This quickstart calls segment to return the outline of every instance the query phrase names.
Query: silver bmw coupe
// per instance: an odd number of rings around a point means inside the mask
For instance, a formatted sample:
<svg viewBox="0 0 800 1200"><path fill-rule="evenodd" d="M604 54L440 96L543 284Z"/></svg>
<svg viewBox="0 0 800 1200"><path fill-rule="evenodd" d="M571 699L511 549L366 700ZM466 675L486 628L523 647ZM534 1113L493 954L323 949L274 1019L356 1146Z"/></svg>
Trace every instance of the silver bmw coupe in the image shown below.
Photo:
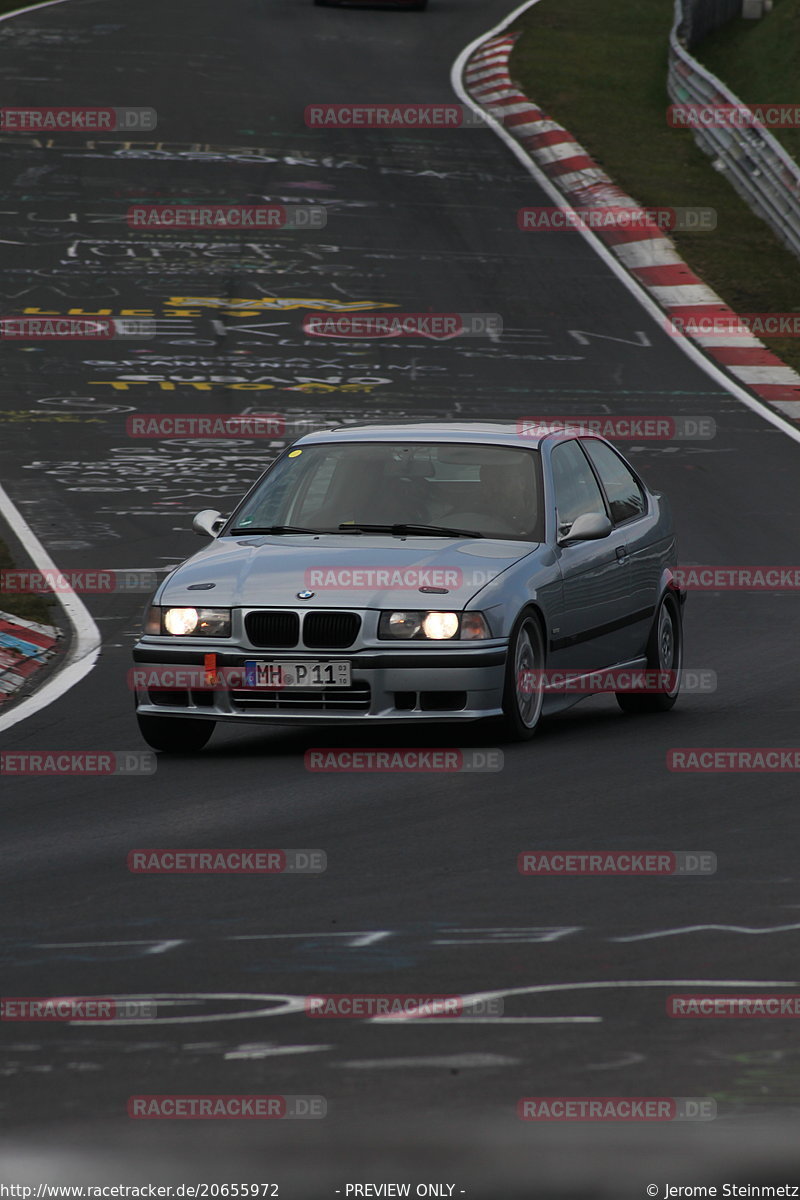
<svg viewBox="0 0 800 1200"><path fill-rule="evenodd" d="M452 722L494 719L506 739L529 739L541 719L604 687L591 685L599 671L645 669L656 677L655 687L615 692L624 712L667 710L677 700L682 664L682 592L675 577L676 547L669 507L609 442L584 430L502 424L434 423L334 429L303 436L273 462L229 517L207 509L195 516L193 529L211 542L170 574L154 595L134 656L134 686L139 727L150 747L179 753L202 749L218 722L301 724ZM547 683L554 672L579 683L568 689Z"/></svg>

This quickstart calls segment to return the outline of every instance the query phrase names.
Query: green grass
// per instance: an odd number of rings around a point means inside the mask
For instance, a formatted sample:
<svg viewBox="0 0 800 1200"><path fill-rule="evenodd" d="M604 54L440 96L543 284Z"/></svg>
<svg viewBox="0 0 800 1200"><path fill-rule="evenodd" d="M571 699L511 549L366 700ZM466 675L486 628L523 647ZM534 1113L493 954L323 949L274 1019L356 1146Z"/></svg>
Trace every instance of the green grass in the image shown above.
<svg viewBox="0 0 800 1200"><path fill-rule="evenodd" d="M55 601L51 598L46 598L24 593L8 593L0 590L0 610L22 618L45 624L52 624L53 620L49 612L50 607ZM15 566L7 545L0 539L0 571L11 569Z"/></svg>
<svg viewBox="0 0 800 1200"><path fill-rule="evenodd" d="M0 14L14 11L21 8L28 7L26 0L0 0Z"/></svg>
<svg viewBox="0 0 800 1200"><path fill-rule="evenodd" d="M668 33L672 22L672 0L619 0L599 4L594 0L541 0L513 27L522 32L511 57L511 74L527 95L571 132L619 186L645 206L710 206L718 212L715 232L672 234L676 248L697 273L737 312L800 312L800 274L796 258L754 214L723 177L713 170L710 159L696 146L689 131L669 128L665 119L669 98L666 91ZM783 360L800 370L800 339L763 339ZM800 0L782 0L772 16L785 9L800 13ZM716 63L717 73L726 80L725 68ZM791 88L772 88L788 96Z"/></svg>
<svg viewBox="0 0 800 1200"><path fill-rule="evenodd" d="M0 14L11 12L23 8L29 7L31 3L35 3L35 0L0 0Z"/></svg>
<svg viewBox="0 0 800 1200"><path fill-rule="evenodd" d="M705 39L695 51L695 57L723 81L745 103L797 103L797 84L800 79L800 0L778 0L772 12L760 20L736 19ZM800 128L794 129L771 129L774 135L796 160L800 161Z"/></svg>

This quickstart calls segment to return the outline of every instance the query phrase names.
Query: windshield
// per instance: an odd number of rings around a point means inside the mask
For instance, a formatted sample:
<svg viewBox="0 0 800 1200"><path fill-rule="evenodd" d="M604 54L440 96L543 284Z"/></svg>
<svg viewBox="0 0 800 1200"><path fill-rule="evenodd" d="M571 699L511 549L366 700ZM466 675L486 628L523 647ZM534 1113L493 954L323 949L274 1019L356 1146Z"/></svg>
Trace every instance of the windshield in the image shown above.
<svg viewBox="0 0 800 1200"><path fill-rule="evenodd" d="M537 450L477 444L375 442L338 442L293 449L281 457L239 509L227 534L284 527L342 534L341 525L424 525L471 530L488 537L543 541L543 511L540 462Z"/></svg>

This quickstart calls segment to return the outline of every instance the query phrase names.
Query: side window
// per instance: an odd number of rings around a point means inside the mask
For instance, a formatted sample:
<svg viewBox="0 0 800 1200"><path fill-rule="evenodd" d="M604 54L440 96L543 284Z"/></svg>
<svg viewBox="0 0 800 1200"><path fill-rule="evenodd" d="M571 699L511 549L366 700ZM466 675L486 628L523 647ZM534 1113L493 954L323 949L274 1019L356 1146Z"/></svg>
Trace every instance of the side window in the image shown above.
<svg viewBox="0 0 800 1200"><path fill-rule="evenodd" d="M576 519L586 513L607 515L601 492L586 456L576 440L560 444L554 448L551 456L559 537L567 533Z"/></svg>
<svg viewBox="0 0 800 1200"><path fill-rule="evenodd" d="M606 493L609 503L612 521L617 524L643 514L646 507L644 495L636 479L623 461L612 448L597 440L592 438L582 440L582 444L593 462Z"/></svg>

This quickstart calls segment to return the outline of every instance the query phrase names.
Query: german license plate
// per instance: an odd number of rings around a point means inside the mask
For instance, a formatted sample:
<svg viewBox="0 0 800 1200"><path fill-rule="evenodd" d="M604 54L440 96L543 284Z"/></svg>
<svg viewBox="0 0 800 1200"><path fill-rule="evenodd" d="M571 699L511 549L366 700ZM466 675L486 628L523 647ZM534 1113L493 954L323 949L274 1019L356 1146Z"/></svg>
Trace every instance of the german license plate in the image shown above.
<svg viewBox="0 0 800 1200"><path fill-rule="evenodd" d="M321 689L351 686L351 663L347 661L290 661L272 662L257 660L247 660L245 664L245 686L249 688L286 689L294 688Z"/></svg>

